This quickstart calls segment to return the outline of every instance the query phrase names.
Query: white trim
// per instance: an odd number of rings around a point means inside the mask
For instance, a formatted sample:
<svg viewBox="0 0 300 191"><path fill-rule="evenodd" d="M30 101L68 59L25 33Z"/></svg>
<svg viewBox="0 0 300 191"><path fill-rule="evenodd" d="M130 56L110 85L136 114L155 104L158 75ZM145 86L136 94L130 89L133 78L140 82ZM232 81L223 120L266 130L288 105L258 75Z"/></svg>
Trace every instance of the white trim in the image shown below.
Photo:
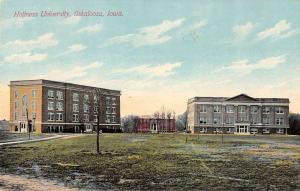
<svg viewBox="0 0 300 191"><path fill-rule="evenodd" d="M222 105L224 106L229 105L240 106L238 105L253 106L289 106L289 103L263 103L255 102L251 103L243 102L202 102L196 101L198 102L193 102L188 104L195 104L200 105L198 104L205 105L203 104L210 105Z"/></svg>

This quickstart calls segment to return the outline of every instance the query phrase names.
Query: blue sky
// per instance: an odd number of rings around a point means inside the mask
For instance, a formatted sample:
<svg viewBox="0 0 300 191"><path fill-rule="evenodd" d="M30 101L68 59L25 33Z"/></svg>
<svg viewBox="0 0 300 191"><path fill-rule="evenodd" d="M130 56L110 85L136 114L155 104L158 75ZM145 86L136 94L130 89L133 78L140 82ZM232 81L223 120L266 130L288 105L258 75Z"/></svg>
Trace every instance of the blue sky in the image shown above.
<svg viewBox="0 0 300 191"><path fill-rule="evenodd" d="M0 118L8 117L8 90L7 85L10 80L30 79L41 78L78 83L122 90L122 104L121 109L122 115L133 114L152 114L162 106L175 110L177 114L184 112L187 99L194 96L234 96L240 93L245 93L254 97L287 97L291 99L290 112L300 112L300 58L300 1L295 0L279 1L274 0L262 1L173 1L137 1L91 1L42 1L26 0L22 1L12 0L0 0L0 73ZM123 16L115 17L81 17L77 16L67 17L49 17L19 18L13 17L16 11L35 12L39 13L44 10L56 12L67 11L73 14L76 10L95 11L102 11L105 15L109 11L122 11Z"/></svg>

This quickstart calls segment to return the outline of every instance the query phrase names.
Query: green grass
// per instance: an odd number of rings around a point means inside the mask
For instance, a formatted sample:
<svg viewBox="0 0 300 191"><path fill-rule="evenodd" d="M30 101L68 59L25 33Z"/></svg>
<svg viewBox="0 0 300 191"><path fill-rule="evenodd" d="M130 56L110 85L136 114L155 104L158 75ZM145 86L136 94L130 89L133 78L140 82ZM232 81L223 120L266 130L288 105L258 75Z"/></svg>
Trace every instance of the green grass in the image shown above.
<svg viewBox="0 0 300 191"><path fill-rule="evenodd" d="M194 190L266 190L267 187L282 190L300 189L300 137L272 136L234 136L230 135L224 136L225 143L221 145L221 135L188 135L188 143L185 143L185 135L175 134L153 135L127 134L105 134L100 137L101 147L101 155L96 154L95 135L91 135L66 139L56 140L12 146L0 147L0 169L7 173L14 173L27 174L61 181L70 186L89 189L154 190Z"/></svg>

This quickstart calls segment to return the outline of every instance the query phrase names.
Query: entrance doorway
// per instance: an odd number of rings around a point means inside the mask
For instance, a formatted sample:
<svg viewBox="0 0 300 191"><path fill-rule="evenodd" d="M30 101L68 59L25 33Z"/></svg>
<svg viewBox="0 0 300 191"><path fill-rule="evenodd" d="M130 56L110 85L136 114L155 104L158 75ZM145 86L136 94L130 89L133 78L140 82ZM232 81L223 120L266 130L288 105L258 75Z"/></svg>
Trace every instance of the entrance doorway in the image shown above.
<svg viewBox="0 0 300 191"><path fill-rule="evenodd" d="M235 128L235 132L233 133L238 134L250 134L249 125L237 125Z"/></svg>

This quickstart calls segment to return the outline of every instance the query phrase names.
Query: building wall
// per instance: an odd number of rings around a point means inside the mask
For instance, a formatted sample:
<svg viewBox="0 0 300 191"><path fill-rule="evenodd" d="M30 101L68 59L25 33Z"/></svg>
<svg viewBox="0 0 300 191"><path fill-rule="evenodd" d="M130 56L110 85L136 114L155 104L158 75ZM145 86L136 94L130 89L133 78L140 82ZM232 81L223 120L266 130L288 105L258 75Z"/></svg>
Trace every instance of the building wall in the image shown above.
<svg viewBox="0 0 300 191"><path fill-rule="evenodd" d="M41 123L42 118L41 114L42 108L42 101L41 97L42 93L42 86L40 85L26 85L22 86L11 86L10 91L10 120L11 118L10 125L10 130L15 132L16 126L18 126L20 122L25 122L27 121L26 112L24 114L23 110L23 106L22 101L23 96L27 96L27 100L28 118L33 121L33 113L36 113L35 124L36 127ZM35 97L33 97L32 92L34 89L36 93ZM32 107L32 102L35 102L35 108ZM18 113L18 117L16 120L15 117L15 113ZM16 109L15 105L17 101L18 106ZM16 98L15 92L17 92L18 96ZM39 132L39 128L36 128L38 132Z"/></svg>
<svg viewBox="0 0 300 191"><path fill-rule="evenodd" d="M82 124L91 126L91 128L97 124L94 121L94 115L98 115L94 111L94 87L52 81L44 80L33 80L31 81L21 81L11 82L10 106L11 112L11 117L10 128L12 132L21 122L25 122L27 121L26 117L22 117L17 120L14 120L15 104L15 100L18 100L19 104L18 110L19 114L22 110L22 96L27 94L29 119L32 119L32 112L36 112L35 128L37 132L46 132L62 130L69 132L74 132L75 125L78 131ZM120 92L115 90L100 89L102 93L100 99L100 125L106 129L120 129ZM109 113L106 112L106 107L115 107L115 114ZM115 104L105 102L106 101L107 97L116 99ZM73 104L75 103L79 105L79 112L73 112ZM107 116L115 116L115 122L109 122L106 120ZM79 114L79 122L73 122L73 114ZM48 103L53 101L54 105L54 110L48 110ZM57 110L56 105L59 102L64 106L62 111ZM78 93L79 97L79 101L73 101L73 93ZM30 104L34 99L36 103L36 109L33 111ZM58 91L62 92L63 99L59 100L56 95ZM63 115L62 120L57 120L55 115L59 113ZM49 90L53 91L54 97L49 99L48 95ZM54 120L48 120L48 113L53 113ZM84 103L89 107L89 112L84 112ZM84 94L89 95L89 100L85 103L84 98ZM31 93L34 88L36 91L36 95L33 99ZM89 121L84 121L84 116L86 113L89 117ZM19 97L15 98L14 92L17 88Z"/></svg>
<svg viewBox="0 0 300 191"><path fill-rule="evenodd" d="M233 100L226 101L227 98L204 98L200 97L196 102L196 98L190 99L188 103L188 124L191 129L192 133L198 132L206 128L208 133L212 133L217 128L235 128L239 124L246 124L252 128L258 128L258 131L261 133L263 128L269 128L272 134L274 131L276 134L277 129L284 129L289 128L288 119L289 112L288 99L269 98L271 100L276 100L277 102L266 103L267 98L263 101L255 101L243 100L244 96L239 97L239 99L232 101ZM232 105L234 108L232 113L228 113L226 110L226 105ZM276 124L276 119L281 117L284 121L282 125ZM263 113L263 107L270 107L270 113L268 114ZM283 110L283 114L276 113L276 108L280 106ZM219 105L220 108L220 112L214 112L214 105ZM257 106L257 113L251 112L251 106ZM266 124L263 120L265 118L269 118L271 124ZM206 106L206 112L200 112L202 106ZM239 112L239 107L245 107L245 112ZM207 119L206 123L200 123L200 119ZM228 118L233 119L233 124L228 123ZM218 123L214 123L215 118L219 119Z"/></svg>

